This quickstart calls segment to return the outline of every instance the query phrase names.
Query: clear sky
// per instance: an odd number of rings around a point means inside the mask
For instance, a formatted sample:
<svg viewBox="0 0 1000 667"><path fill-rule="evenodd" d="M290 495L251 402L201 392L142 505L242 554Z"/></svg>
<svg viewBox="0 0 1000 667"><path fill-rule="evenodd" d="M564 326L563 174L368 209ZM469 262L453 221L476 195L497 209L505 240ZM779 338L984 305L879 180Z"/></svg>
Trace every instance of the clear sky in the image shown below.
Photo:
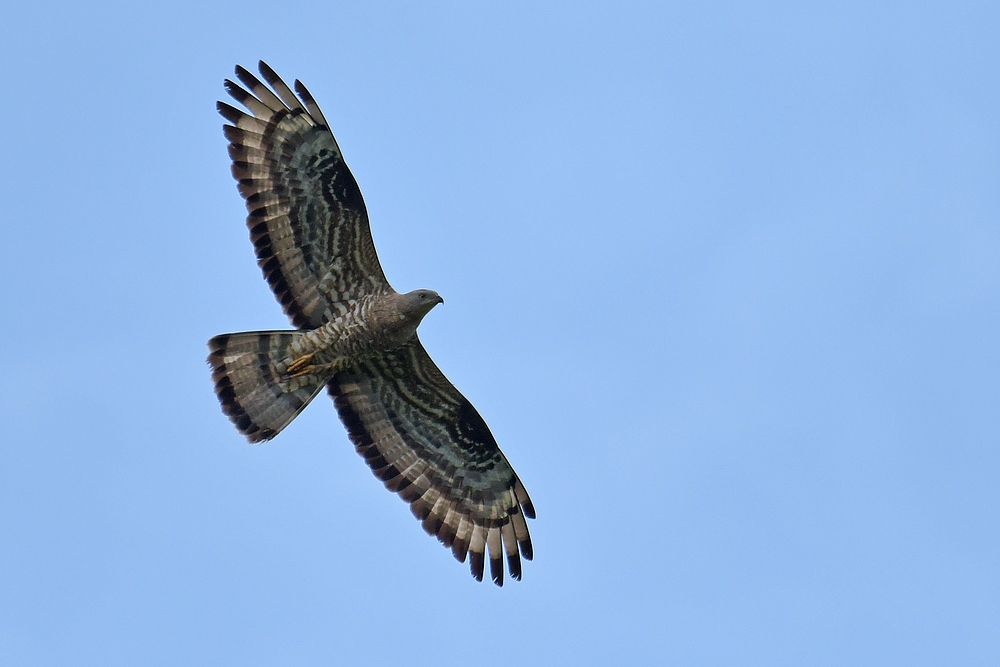
<svg viewBox="0 0 1000 667"><path fill-rule="evenodd" d="M0 322L0 660L3 665L776 665L998 665L1000 655L1000 5L994 2L669 3L309 3L41 3L6 3L0 13L0 192L3 200ZM441 368L480 410L533 497L535 558L518 584L477 584L366 469L324 395L271 444L248 446L218 409L204 359L214 333L289 326L256 268L214 104L237 62L254 69L259 58L308 85L326 114L367 200L376 245L388 278L399 291L430 287L446 298L421 325L421 339Z"/></svg>

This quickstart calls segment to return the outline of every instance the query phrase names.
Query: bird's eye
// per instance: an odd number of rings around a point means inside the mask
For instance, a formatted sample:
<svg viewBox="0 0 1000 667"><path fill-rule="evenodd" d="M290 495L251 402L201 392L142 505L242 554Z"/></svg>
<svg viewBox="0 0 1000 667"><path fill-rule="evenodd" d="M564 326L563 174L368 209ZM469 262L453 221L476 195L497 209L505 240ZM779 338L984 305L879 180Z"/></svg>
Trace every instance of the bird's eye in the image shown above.
<svg viewBox="0 0 1000 667"><path fill-rule="evenodd" d="M424 299L426 295L424 294L420 294L420 299Z"/></svg>

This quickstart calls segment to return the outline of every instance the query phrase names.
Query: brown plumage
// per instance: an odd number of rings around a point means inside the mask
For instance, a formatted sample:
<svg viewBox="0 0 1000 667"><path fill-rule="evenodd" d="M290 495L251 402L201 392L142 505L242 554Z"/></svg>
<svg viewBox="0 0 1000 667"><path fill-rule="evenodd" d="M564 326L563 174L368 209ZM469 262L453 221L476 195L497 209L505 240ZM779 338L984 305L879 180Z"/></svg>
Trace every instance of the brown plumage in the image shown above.
<svg viewBox="0 0 1000 667"><path fill-rule="evenodd" d="M385 486L407 501L427 532L437 537L463 563L468 556L473 576L482 581L487 554L492 581L502 586L504 555L512 578L521 579L521 559L533 558L526 519L536 516L525 488L498 447L484 420L432 362L415 333L421 320L442 298L428 289L399 295L387 282L377 258L361 193L317 104L302 84L295 81L296 94L262 61L259 71L268 86L239 65L235 73L245 88L227 79L224 87L249 113L220 102L217 109L231 123L224 126L234 176L248 209L247 223L260 268L296 331L262 331L219 335L209 340L209 365L223 411L250 442L263 442L276 436L326 386L355 447Z"/></svg>

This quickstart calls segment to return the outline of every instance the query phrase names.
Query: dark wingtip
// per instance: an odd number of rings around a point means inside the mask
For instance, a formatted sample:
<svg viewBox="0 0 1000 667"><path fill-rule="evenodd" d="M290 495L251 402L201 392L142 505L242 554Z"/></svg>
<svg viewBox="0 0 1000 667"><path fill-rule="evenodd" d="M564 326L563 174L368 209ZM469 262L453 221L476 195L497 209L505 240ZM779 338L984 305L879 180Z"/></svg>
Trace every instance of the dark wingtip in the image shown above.
<svg viewBox="0 0 1000 667"><path fill-rule="evenodd" d="M496 558L490 557L490 568L491 578L494 584L500 587L503 586L504 573L502 557Z"/></svg>
<svg viewBox="0 0 1000 667"><path fill-rule="evenodd" d="M522 577L522 572L520 558L515 554L512 558L508 555L508 560L509 574L513 580L520 581Z"/></svg>
<svg viewBox="0 0 1000 667"><path fill-rule="evenodd" d="M525 516L530 519L535 519L536 517L535 510L530 500L530 499L521 503L522 510Z"/></svg>
<svg viewBox="0 0 1000 667"><path fill-rule="evenodd" d="M452 552L454 556L460 563L464 563L467 557L468 551L468 539L454 539L452 546Z"/></svg>
<svg viewBox="0 0 1000 667"><path fill-rule="evenodd" d="M229 95L240 103L246 105L247 101L252 95L238 84L229 79L224 79L224 87Z"/></svg>
<svg viewBox="0 0 1000 667"><path fill-rule="evenodd" d="M293 83L295 90L304 104L308 112L315 122L321 126L329 128L329 124L312 95L301 81L297 79Z"/></svg>
<svg viewBox="0 0 1000 667"><path fill-rule="evenodd" d="M522 541L519 541L519 545L521 553L524 559L529 561L533 560L533 549L532 544L529 537Z"/></svg>
<svg viewBox="0 0 1000 667"><path fill-rule="evenodd" d="M258 65L258 70L267 82L273 85L274 80L280 80L280 78L268 64L264 60L259 60Z"/></svg>
<svg viewBox="0 0 1000 667"><path fill-rule="evenodd" d="M222 101L218 101L216 105L217 110L225 119L234 124L238 123L239 119L245 115L242 111Z"/></svg>
<svg viewBox="0 0 1000 667"><path fill-rule="evenodd" d="M484 554L474 551L469 551L470 561L470 568L472 576L479 582L483 582L484 568L485 563L484 560Z"/></svg>

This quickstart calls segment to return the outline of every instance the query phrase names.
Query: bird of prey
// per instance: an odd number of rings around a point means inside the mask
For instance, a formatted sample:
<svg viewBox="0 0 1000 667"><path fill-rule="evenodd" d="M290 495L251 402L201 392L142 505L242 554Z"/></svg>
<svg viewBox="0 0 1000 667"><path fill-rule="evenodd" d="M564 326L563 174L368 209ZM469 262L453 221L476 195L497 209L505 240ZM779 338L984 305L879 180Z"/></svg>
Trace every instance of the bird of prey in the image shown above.
<svg viewBox="0 0 1000 667"><path fill-rule="evenodd" d="M215 390L224 412L251 443L264 442L276 436L326 387L353 444L379 480L406 501L427 532L437 537L463 563L468 555L473 577L482 581L487 551L492 581L502 587L504 553L512 579L521 579L521 559L533 558L526 518L536 516L527 492L474 406L447 380L424 349L415 331L425 315L444 299L431 289L399 294L388 283L376 255L364 200L325 118L308 90L296 79L294 92L261 60L258 71L267 85L239 65L234 72L243 87L227 78L224 88L247 112L219 101L216 108L230 124L224 125L233 173L248 210L247 225L262 273L296 330L243 332L215 336L207 343Z"/></svg>

